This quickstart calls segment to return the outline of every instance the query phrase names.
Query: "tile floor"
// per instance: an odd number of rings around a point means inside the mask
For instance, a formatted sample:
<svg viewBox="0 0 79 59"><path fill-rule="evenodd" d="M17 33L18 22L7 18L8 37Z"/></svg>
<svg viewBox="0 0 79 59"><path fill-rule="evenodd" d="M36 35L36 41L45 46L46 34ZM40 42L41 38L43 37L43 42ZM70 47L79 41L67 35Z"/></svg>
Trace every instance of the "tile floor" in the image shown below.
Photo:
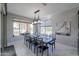
<svg viewBox="0 0 79 59"><path fill-rule="evenodd" d="M7 46L9 47L3 48L5 49L1 51L1 56L16 56L16 53L13 45L11 46Z"/></svg>
<svg viewBox="0 0 79 59"><path fill-rule="evenodd" d="M4 49L4 52L3 50L1 55L4 56L36 56L36 54L34 54L34 50L31 51L31 49L29 49L27 44L23 42L25 41L22 40L18 40L20 41L15 41L14 44L14 46L11 46ZM49 48L49 56L77 56L78 55L77 52L77 48L72 48L74 47L67 46L63 44L56 42L56 47L52 53L51 50L51 45ZM47 56L47 51L45 51L43 55L46 56ZM38 55L41 56L40 52Z"/></svg>
<svg viewBox="0 0 79 59"><path fill-rule="evenodd" d="M77 48L75 48L61 44L61 43L56 42L56 47L52 53L51 50L51 45L49 48L49 56L77 56L78 55L77 52ZM22 41L18 42L16 42L14 46L15 48L16 53L17 55L26 56L36 56L36 54L34 54L34 50L30 51L32 50L28 48L27 45L28 44L26 44ZM45 51L43 55L46 56L47 56L47 51ZM39 57L41 55L39 52Z"/></svg>

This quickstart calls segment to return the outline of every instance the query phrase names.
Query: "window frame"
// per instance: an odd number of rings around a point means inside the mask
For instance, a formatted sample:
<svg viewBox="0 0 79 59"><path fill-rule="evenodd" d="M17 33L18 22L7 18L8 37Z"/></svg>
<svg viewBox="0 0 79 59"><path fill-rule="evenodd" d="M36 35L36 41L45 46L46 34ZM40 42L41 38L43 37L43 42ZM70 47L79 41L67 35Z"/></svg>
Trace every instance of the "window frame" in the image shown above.
<svg viewBox="0 0 79 59"><path fill-rule="evenodd" d="M51 33L52 34L53 27L51 26L40 26L42 27L46 30L44 32L46 33L44 35L47 35L46 31L47 33L46 27L51 27L52 28ZM43 35L42 33L40 34Z"/></svg>
<svg viewBox="0 0 79 59"><path fill-rule="evenodd" d="M52 28L51 32L54 32L53 31L52 22L51 25L47 25L47 23L53 21L50 19L44 19L43 22L45 25L41 25L40 27L44 27L45 29L45 35L47 35L46 32L46 27L51 27ZM51 34L52 34L53 33L51 33Z"/></svg>
<svg viewBox="0 0 79 59"><path fill-rule="evenodd" d="M31 24L29 22L24 22L24 21L16 21L16 20L13 20L13 24L14 22L18 22L19 23L19 27L18 30L19 30L19 33L18 33L19 35L16 35L14 34L14 27L13 27L13 36L19 36L22 33L20 32L20 23L27 23L27 30L26 31L29 32L29 29L28 29L29 27L28 26ZM14 26L14 25L13 26Z"/></svg>

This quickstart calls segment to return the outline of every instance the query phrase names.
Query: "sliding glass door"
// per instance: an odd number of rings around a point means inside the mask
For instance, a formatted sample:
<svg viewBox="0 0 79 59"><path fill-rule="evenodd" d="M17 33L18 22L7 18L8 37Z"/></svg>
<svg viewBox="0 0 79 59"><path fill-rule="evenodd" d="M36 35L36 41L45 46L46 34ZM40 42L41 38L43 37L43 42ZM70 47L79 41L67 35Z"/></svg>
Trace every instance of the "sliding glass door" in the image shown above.
<svg viewBox="0 0 79 59"><path fill-rule="evenodd" d="M20 27L20 33L23 33L28 32L28 24L26 23L19 23Z"/></svg>
<svg viewBox="0 0 79 59"><path fill-rule="evenodd" d="M13 34L14 36L18 36L20 33L20 31L19 28L20 30L19 26L19 22L13 22Z"/></svg>
<svg viewBox="0 0 79 59"><path fill-rule="evenodd" d="M21 22L13 21L13 34L14 36L18 36L23 33L29 32L29 23Z"/></svg>

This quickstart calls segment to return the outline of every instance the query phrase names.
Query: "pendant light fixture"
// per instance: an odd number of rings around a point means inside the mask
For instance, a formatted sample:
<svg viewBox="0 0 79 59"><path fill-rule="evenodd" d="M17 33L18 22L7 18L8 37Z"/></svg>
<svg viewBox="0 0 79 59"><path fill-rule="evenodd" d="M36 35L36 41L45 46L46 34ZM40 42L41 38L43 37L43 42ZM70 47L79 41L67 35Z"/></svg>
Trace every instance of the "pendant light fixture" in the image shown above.
<svg viewBox="0 0 79 59"><path fill-rule="evenodd" d="M40 24L41 23L40 19L40 15L39 14L40 10L38 10L34 12L34 15L33 24Z"/></svg>

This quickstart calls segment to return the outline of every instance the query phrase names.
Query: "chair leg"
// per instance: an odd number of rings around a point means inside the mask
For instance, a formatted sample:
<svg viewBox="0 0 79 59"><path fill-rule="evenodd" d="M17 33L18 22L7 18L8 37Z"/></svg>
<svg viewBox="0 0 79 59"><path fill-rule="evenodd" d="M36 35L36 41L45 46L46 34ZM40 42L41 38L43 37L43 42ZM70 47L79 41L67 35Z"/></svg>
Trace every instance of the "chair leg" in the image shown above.
<svg viewBox="0 0 79 59"><path fill-rule="evenodd" d="M43 55L43 50L42 52L42 57Z"/></svg>
<svg viewBox="0 0 79 59"><path fill-rule="evenodd" d="M34 47L34 54L35 52L35 45Z"/></svg>
<svg viewBox="0 0 79 59"><path fill-rule="evenodd" d="M54 49L55 47L55 42L54 44Z"/></svg>
<svg viewBox="0 0 79 59"><path fill-rule="evenodd" d="M37 49L37 54L36 54L38 57L38 46Z"/></svg>
<svg viewBox="0 0 79 59"><path fill-rule="evenodd" d="M47 49L47 56L49 56L49 49Z"/></svg>
<svg viewBox="0 0 79 59"><path fill-rule="evenodd" d="M28 42L26 40L26 45L28 48Z"/></svg>
<svg viewBox="0 0 79 59"><path fill-rule="evenodd" d="M53 51L53 44L52 46L52 53Z"/></svg>
<svg viewBox="0 0 79 59"><path fill-rule="evenodd" d="M32 50L32 43L31 45L31 52Z"/></svg>
<svg viewBox="0 0 79 59"><path fill-rule="evenodd" d="M43 55L43 49L41 49L42 57Z"/></svg>
<svg viewBox="0 0 79 59"><path fill-rule="evenodd" d="M29 44L29 50L30 48L30 42Z"/></svg>
<svg viewBox="0 0 79 59"><path fill-rule="evenodd" d="M41 49L39 49L40 51L39 50L40 54L42 52Z"/></svg>

